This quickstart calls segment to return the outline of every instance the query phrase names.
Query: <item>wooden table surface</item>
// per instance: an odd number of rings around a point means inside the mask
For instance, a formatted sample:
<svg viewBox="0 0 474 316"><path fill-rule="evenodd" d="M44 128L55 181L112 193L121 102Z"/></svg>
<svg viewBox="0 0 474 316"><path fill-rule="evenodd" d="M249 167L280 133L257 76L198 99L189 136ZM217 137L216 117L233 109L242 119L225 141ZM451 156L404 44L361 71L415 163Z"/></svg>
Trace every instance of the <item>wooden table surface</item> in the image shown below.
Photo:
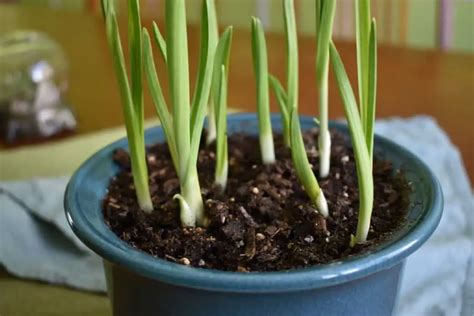
<svg viewBox="0 0 474 316"><path fill-rule="evenodd" d="M434 116L461 151L472 182L474 178L474 142L472 125L474 120L474 55L391 47L379 44L379 56L377 118L400 116L405 117L423 114ZM103 23L100 16L79 12L55 11L38 7L3 5L0 11L0 20L8 22L0 24L0 32L17 28L42 30L62 44L70 63L70 87L67 100L75 107L79 123L79 133L86 133L123 123L117 87L105 37ZM229 105L248 111L255 111L255 89L251 60L250 37L248 31L235 31L230 69ZM299 41L300 61L300 111L304 114L318 115L315 86L315 41L313 37L300 37ZM270 70L280 78L284 78L285 64L285 44L282 34L267 34ZM352 82L356 82L355 44L338 42L338 46ZM198 58L199 30L192 26L189 30L189 39L191 78L195 75ZM336 86L332 77L330 83L330 118L340 118L344 113ZM146 113L148 117L155 115L148 95L146 95ZM166 91L166 72L159 71L164 90ZM122 34L126 34L125 23L121 20ZM272 110L277 111L276 102L272 99ZM144 21L145 26L149 26L151 21ZM163 69L162 63L158 61L158 67Z"/></svg>

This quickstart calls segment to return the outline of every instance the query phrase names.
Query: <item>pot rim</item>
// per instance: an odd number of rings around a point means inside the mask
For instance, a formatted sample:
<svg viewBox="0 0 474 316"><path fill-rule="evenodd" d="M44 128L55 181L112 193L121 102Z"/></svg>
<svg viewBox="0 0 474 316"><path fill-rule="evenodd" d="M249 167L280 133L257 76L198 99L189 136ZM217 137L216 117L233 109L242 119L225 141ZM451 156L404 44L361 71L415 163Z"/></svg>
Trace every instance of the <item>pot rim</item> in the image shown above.
<svg viewBox="0 0 474 316"><path fill-rule="evenodd" d="M124 267L138 274L152 279L185 287L224 292L268 293L298 291L325 287L355 280L394 266L416 250L429 238L436 228L441 218L443 206L443 196L440 184L426 164L406 149L381 136L375 135L375 141L391 148L410 160L410 164L427 177L430 198L424 206L422 214L406 233L396 240L380 244L375 251L370 252L323 265L291 270L268 272L252 272L246 273L197 268L170 262L150 255L134 248L115 235L104 223L99 229L93 225L78 203L77 195L82 185L91 175L87 172L99 161L110 158L110 152L117 147L124 147L127 141L123 138L108 145L100 150L83 163L73 175L66 189L64 201L66 216L70 226L81 241L104 259ZM228 120L246 121L257 120L255 113L229 114ZM341 123L330 123L334 127L347 131L346 125ZM272 114L272 123L276 124L280 117L278 114ZM314 120L308 116L300 116L300 120ZM146 134L151 134L149 129Z"/></svg>

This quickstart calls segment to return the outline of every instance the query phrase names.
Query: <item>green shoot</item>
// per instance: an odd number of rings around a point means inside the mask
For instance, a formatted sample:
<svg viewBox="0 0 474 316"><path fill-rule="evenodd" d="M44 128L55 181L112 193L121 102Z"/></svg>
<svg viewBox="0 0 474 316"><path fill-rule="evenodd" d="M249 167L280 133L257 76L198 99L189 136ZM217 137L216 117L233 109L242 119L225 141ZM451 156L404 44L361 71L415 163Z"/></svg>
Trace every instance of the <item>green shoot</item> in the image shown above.
<svg viewBox="0 0 474 316"><path fill-rule="evenodd" d="M367 121L367 116L369 92L368 81L369 83L369 51L370 21L371 12L370 7L370 0L359 0L355 2L356 6L355 11L356 17L356 35L357 57L358 82L359 96L359 109L363 125L364 133L366 133Z"/></svg>
<svg viewBox="0 0 474 316"><path fill-rule="evenodd" d="M293 162L298 177L310 199L322 216L327 217L329 213L326 199L311 168L306 152L301 131L298 115L296 109L293 109L291 113L291 122L290 126L291 130L291 150Z"/></svg>
<svg viewBox="0 0 474 316"><path fill-rule="evenodd" d="M270 85L276 95L282 118L284 143L290 148L290 114L292 110L298 108L298 50L296 24L295 19L294 4L293 0L282 0L283 6L287 56L286 69L287 82L286 93L283 89L282 86L276 78L269 75Z"/></svg>
<svg viewBox="0 0 474 316"><path fill-rule="evenodd" d="M158 46L162 57L165 63L167 63L167 52L166 43L161 33L157 24L153 20L152 28L153 26L153 32L155 41Z"/></svg>
<svg viewBox="0 0 474 316"><path fill-rule="evenodd" d="M328 86L329 64L329 42L332 36L332 29L336 4L335 0L317 0L317 9L316 13L317 21L317 42L316 65L316 76L319 94L320 119L320 129L318 143L320 158L320 166L319 173L322 178L329 176L330 167L331 139L328 124Z"/></svg>
<svg viewBox="0 0 474 316"><path fill-rule="evenodd" d="M216 162L215 183L224 191L227 183L228 171L228 146L226 130L227 130L227 77L224 63L221 67L219 94L219 98L215 111L217 120L217 124Z"/></svg>
<svg viewBox="0 0 474 316"><path fill-rule="evenodd" d="M283 6L287 53L287 99L288 109L298 108L298 55L297 34L294 7L294 0L283 0Z"/></svg>
<svg viewBox="0 0 474 316"><path fill-rule="evenodd" d="M269 93L267 51L264 32L259 19L253 17L251 26L252 34L252 48L254 69L256 78L257 100L257 108L259 124L259 136L261 156L263 164L271 164L275 162L275 155L269 105Z"/></svg>
<svg viewBox="0 0 474 316"><path fill-rule="evenodd" d="M221 66L224 65L228 71L228 69L230 54L230 44L232 40L233 31L233 27L228 27L224 32L218 42L216 47L213 70L213 76L212 80L210 106L208 112L208 130L206 143L209 144L216 140L217 134L216 108L219 106L219 95L221 80ZM228 76L227 70L226 75Z"/></svg>
<svg viewBox="0 0 474 316"><path fill-rule="evenodd" d="M170 92L170 98L172 105L172 114L174 126L174 134L179 136L176 140L179 164L178 175L180 179L184 177L187 165L189 155L191 134L190 129L190 103L188 53L185 5L184 0L168 0L166 3L166 28L169 33L167 37L167 62Z"/></svg>
<svg viewBox="0 0 474 316"><path fill-rule="evenodd" d="M356 236L351 239L351 246L366 241L370 225L374 195L374 187L372 171L373 147L373 127L375 118L376 72L376 30L375 21L373 20L370 26L369 42L367 44L369 53L368 60L363 63L359 63L358 66L364 65L368 68L364 71L359 69L359 73L365 73L369 74L369 80L367 86L370 88L367 94L370 101L367 108L359 113L356 100L343 64L334 44L332 42L330 48L330 53L336 78L343 103L351 134L355 157L359 187L359 216ZM369 121L364 121L362 117L363 112L371 115ZM370 135L366 134L370 131Z"/></svg>
<svg viewBox="0 0 474 316"><path fill-rule="evenodd" d="M375 19L372 19L371 23L369 45L369 63L368 92L368 99L366 115L365 130L366 140L369 154L371 162L373 159L373 151L374 129L376 106L377 75L377 59L376 24Z"/></svg>
<svg viewBox="0 0 474 316"><path fill-rule="evenodd" d="M216 86L218 86L218 91L211 91L214 93L213 97L214 111L216 122L216 162L215 183L224 191L227 183L228 169L227 131L227 99L228 67L233 31L233 27L228 27L224 32L219 40L215 54L213 76L213 81L217 80L219 84L218 85L213 82L212 90ZM216 67L219 67L219 75L216 75Z"/></svg>
<svg viewBox="0 0 474 316"><path fill-rule="evenodd" d="M136 112L141 119L138 120L139 125L138 127L142 133L142 137L144 137L143 116L144 116L143 103L142 74L142 46L141 24L139 4L138 0L129 0L128 3L129 18L128 25L129 39L130 43L129 48L131 64L130 68L131 78L131 88L133 104L136 108Z"/></svg>
<svg viewBox="0 0 474 316"><path fill-rule="evenodd" d="M163 131L169 148L176 172L179 170L179 164L176 145L173 128L172 119L167 107L161 88L153 57L151 41L148 31L144 27L143 32L144 60L144 67L154 106L162 126Z"/></svg>
<svg viewBox="0 0 474 316"><path fill-rule="evenodd" d="M215 102L217 102L219 88L220 82L216 77L220 76L220 66L222 63L216 62L213 72L213 79L211 89L211 97L209 101L207 117L208 117L208 124L206 142L207 145L211 144L212 142L216 140L216 123ZM214 0L210 2L210 14L209 16L210 22L213 26L214 34L210 38L215 39L211 44L211 49L216 49L218 44L219 34L217 18ZM226 63L226 69L228 66Z"/></svg>
<svg viewBox="0 0 474 316"><path fill-rule="evenodd" d="M275 76L269 75L269 82L270 86L274 92L278 104L282 122L283 135L284 139L284 143L288 146L290 145L290 117L289 110L287 107L287 96L285 91L281 84Z"/></svg>
<svg viewBox="0 0 474 316"><path fill-rule="evenodd" d="M216 33L210 19L211 0L203 0L201 23L201 33L200 56L197 79L192 102L190 102L189 86L188 55L186 27L185 0L166 0L166 24L169 31L166 46L164 41L157 40L160 49L166 48L166 58L162 51L168 69L170 92L170 100L172 104L172 114L169 114L156 72L149 33L144 31L143 38L145 65L145 72L157 113L162 123L164 132L179 179L181 192L174 197L179 201L181 212L181 219L183 226L206 225L206 220L204 214L203 204L197 170L197 163L199 147L206 110L206 104L209 99L212 76L214 52L212 43L218 39L213 38Z"/></svg>
<svg viewBox="0 0 474 316"><path fill-rule="evenodd" d="M146 212L151 212L153 208L149 190L148 177L143 129L143 113L142 80L141 76L142 68L141 43L141 30L138 3L138 1L129 1L129 33L130 41L129 46L131 59L130 63L131 67L131 84L129 84L117 22L115 10L112 2L108 0L102 0L103 15L105 19L107 39L111 52L120 92L130 152L133 179L139 205L142 210Z"/></svg>

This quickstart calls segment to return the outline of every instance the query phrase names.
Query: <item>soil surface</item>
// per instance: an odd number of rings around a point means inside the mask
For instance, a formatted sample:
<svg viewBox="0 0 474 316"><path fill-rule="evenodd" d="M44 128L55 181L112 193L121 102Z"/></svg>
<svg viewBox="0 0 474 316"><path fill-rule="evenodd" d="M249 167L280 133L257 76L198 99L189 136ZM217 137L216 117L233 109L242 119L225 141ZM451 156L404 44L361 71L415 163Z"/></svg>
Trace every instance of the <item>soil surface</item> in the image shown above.
<svg viewBox="0 0 474 316"><path fill-rule="evenodd" d="M350 236L356 232L358 211L358 187L353 152L349 141L336 131L332 131L331 173L327 179L318 179L328 201L330 216L326 219L319 215L297 180L288 149L283 145L281 136L276 136L275 142L277 162L273 165L262 165L257 137L238 134L229 137L229 177L227 187L223 194L213 185L215 162L214 146L201 147L198 167L205 210L210 224L205 228L184 228L180 226L178 202L172 199L179 190L179 184L166 144L158 144L148 148L148 160L151 192L155 211L150 214L143 213L138 207L133 186L128 153L122 150L116 150L113 159L121 168L119 175L112 179L103 206L105 221L114 233L134 247L153 255L173 262L205 268L246 272L283 270L327 263L367 251L390 237L391 233L406 222L405 217L407 207L408 185L399 171L393 169L389 161L374 160L375 200L368 242L353 248L349 247ZM308 157L316 174L318 169L317 130L312 130L304 135Z"/></svg>

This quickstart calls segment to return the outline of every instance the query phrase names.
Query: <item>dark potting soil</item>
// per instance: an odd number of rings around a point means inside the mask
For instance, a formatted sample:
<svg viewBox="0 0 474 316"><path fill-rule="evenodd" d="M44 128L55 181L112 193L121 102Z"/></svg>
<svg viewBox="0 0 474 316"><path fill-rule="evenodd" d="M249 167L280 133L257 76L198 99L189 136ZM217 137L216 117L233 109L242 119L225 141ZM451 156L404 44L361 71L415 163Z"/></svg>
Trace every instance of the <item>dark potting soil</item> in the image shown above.
<svg viewBox="0 0 474 316"><path fill-rule="evenodd" d="M329 205L330 216L326 219L319 215L297 180L289 151L283 144L280 135L275 140L277 162L273 165L262 165L257 137L240 134L229 136L229 175L227 187L223 194L213 185L215 162L214 146L201 147L198 166L202 194L209 225L205 228L184 228L180 226L178 202L172 199L179 190L179 184L166 144L157 144L148 149L149 179L154 211L148 214L140 210L137 204L131 173L128 153L122 150L116 150L113 159L122 169L111 181L103 206L105 221L114 233L134 247L150 254L173 262L205 268L246 272L283 270L326 263L368 251L391 236L394 231L405 223L405 216L408 203L408 185L399 171L393 169L389 161L374 160L375 201L368 241L364 244L351 248L349 244L351 234L355 234L358 214L358 186L353 152L349 140L337 132L332 130L331 172L328 178L319 180ZM312 130L304 135L308 157L316 174L318 169L317 130Z"/></svg>

